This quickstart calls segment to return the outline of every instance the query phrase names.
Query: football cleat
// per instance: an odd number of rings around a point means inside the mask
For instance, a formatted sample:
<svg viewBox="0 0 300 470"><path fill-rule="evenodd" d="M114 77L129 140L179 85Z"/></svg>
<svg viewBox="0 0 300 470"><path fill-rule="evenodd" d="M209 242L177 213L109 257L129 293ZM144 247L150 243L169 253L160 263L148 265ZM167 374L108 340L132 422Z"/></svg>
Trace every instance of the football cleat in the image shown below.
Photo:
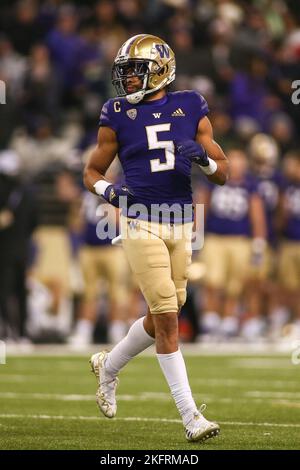
<svg viewBox="0 0 300 470"><path fill-rule="evenodd" d="M216 436L220 433L220 428L218 424L213 422L208 421L201 413L206 409L206 405L204 404L200 406L200 410L194 413L193 417L190 421L185 427L186 439L189 441L196 441L203 442L208 439Z"/></svg>
<svg viewBox="0 0 300 470"><path fill-rule="evenodd" d="M118 378L108 375L105 369L105 363L107 358L108 352L104 350L91 356L90 362L92 371L95 375L98 383L98 388L96 394L96 401L99 408L102 413L108 418L112 418L116 415L117 409L116 399L115 394L118 383Z"/></svg>

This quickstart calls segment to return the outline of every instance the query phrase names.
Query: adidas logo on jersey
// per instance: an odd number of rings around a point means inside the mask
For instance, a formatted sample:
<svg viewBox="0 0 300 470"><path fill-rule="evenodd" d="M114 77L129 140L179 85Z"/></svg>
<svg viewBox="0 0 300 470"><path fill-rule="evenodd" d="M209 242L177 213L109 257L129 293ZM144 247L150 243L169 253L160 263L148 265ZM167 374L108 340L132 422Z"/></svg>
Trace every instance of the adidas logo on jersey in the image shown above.
<svg viewBox="0 0 300 470"><path fill-rule="evenodd" d="M185 116L185 114L181 108L177 108L172 114L171 116Z"/></svg>

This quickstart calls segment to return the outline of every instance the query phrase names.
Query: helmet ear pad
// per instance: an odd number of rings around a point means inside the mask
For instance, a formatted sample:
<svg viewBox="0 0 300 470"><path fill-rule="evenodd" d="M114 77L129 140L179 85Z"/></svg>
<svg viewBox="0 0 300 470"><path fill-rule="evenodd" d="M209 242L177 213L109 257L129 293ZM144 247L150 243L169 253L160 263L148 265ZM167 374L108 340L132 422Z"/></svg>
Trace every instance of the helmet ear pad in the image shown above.
<svg viewBox="0 0 300 470"><path fill-rule="evenodd" d="M167 64L162 67L155 73L152 73L149 75L148 84L147 88L150 90L159 86L161 82L165 80L168 76L169 68L168 64Z"/></svg>

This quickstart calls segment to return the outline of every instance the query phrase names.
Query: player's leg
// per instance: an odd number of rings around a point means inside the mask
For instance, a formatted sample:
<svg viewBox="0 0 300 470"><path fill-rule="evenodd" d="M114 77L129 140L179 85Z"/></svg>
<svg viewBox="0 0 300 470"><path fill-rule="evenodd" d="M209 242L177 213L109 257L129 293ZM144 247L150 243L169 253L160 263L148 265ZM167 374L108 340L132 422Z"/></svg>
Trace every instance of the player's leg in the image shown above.
<svg viewBox="0 0 300 470"><path fill-rule="evenodd" d="M126 285L128 296L127 320L128 329L141 315L141 312L145 313L145 307L144 300L137 282L134 275L132 273L129 265L127 261Z"/></svg>
<svg viewBox="0 0 300 470"><path fill-rule="evenodd" d="M142 292L152 313L160 313L172 309L176 317L178 308L175 286L171 278L171 272L169 252L163 240L154 234L150 237L148 222L140 222L139 227L142 232L140 237L136 237L134 225L126 225L123 234L123 246L129 262ZM138 319L131 327L126 337L108 353L104 352L96 354L91 358L92 368L96 375L99 382L99 389L97 393L97 402L102 412L107 416L112 417L116 413L115 392L117 374L132 358L154 343L154 332L153 323L149 313L145 319Z"/></svg>
<svg viewBox="0 0 300 470"><path fill-rule="evenodd" d="M112 377L116 377L119 372L130 360L156 342L154 336L152 336L144 326L146 317L141 317L132 324L127 334L107 355L105 366L107 374Z"/></svg>
<svg viewBox="0 0 300 470"><path fill-rule="evenodd" d="M178 326L177 319L178 303L175 285L171 275L171 266L169 252L163 240L154 234L151 238L123 239L123 245L133 271L136 275L138 282L152 314L157 316L158 320L153 319L158 351L157 355L158 359L186 428L187 437L190 441L204 439L218 432L218 426L209 422L198 412L190 391L184 362L181 353L178 349ZM99 387L97 398L100 409L106 416L111 417L115 415L116 409L114 394L116 383L116 374L131 358L145 348L146 344L153 343L154 339L145 331L144 322L140 318L131 328L126 338L121 342L106 356L101 353L92 357L92 367L99 377ZM148 316L145 323L151 333L152 325ZM182 290L182 285L178 288Z"/></svg>
<svg viewBox="0 0 300 470"><path fill-rule="evenodd" d="M69 343L76 345L84 345L89 344L92 342L94 327L96 319L98 288L99 274L98 276L99 252L99 247L92 247L87 245L82 247L79 253L79 260L84 282L84 289L78 317L73 334L69 339Z"/></svg>
<svg viewBox="0 0 300 470"><path fill-rule="evenodd" d="M205 239L203 248L200 253L200 258L205 267L204 288L204 310L201 316L200 325L201 332L205 334L207 339L213 339L218 335L221 322L221 318L223 310L223 304L224 286L226 282L226 237L221 238L219 235L207 234Z"/></svg>
<svg viewBox="0 0 300 470"><path fill-rule="evenodd" d="M122 248L115 246L106 246L103 255L103 271L108 282L108 293L109 309L107 334L109 343L116 344L125 337L127 330L127 325L126 321L127 317L128 301L128 292L126 288L127 262Z"/></svg>
<svg viewBox="0 0 300 470"><path fill-rule="evenodd" d="M198 413L197 408L193 399L189 385L184 362L181 352L178 348L178 302L176 286L172 277L172 269L170 253L167 245L170 240L165 241L158 237L155 241L156 246L151 257L148 271L141 270L138 276L138 278L141 283L141 287L147 301L152 319L152 323L149 313L145 320L145 325L151 331L154 325L155 340L157 357L162 370L168 384L176 405L185 425L190 421L194 414ZM187 256L178 260L178 267L174 272L177 282L177 287L183 304L185 297ZM184 274L179 273L179 264ZM156 233L157 226L153 229ZM175 245L171 248L175 251Z"/></svg>
<svg viewBox="0 0 300 470"><path fill-rule="evenodd" d="M271 292L272 287L272 282L271 278L273 263L272 264L274 254L269 246L267 246L264 252L258 257L250 259L250 263L244 290L244 300L246 317L241 330L241 335L248 340L257 340L265 333L266 327L266 320L269 313L269 295Z"/></svg>
<svg viewBox="0 0 300 470"><path fill-rule="evenodd" d="M199 412L193 398L190 387L185 364L181 351L178 347L178 318L176 313L166 313L153 316L156 335L156 343L157 357L161 368L168 384L177 408L181 416L184 427L187 440L192 441L203 441L218 434L220 430L218 424L209 421L203 416L202 412L206 407L201 406Z"/></svg>
<svg viewBox="0 0 300 470"><path fill-rule="evenodd" d="M50 291L53 299L51 309L53 313L59 315L63 305L70 299L71 291L71 266L72 256L70 242L68 234L65 228L47 226L43 226L38 228L35 234L35 238L37 246L37 258L32 270L32 276L45 284Z"/></svg>
<svg viewBox="0 0 300 470"><path fill-rule="evenodd" d="M116 413L117 408L115 397L115 391L117 383L117 376L119 372L131 359L150 346L156 341L144 328L144 318L138 318L132 325L125 338L118 343L109 353L104 351L93 355L91 358L91 365L99 383L99 387L97 393L97 402L100 409L107 417L113 417ZM158 239L152 240L148 240L141 237L137 239L131 235L134 230L133 226L127 225L127 219L122 218L123 226L123 246L125 253L142 291L147 289L147 277L144 272L148 273L152 261L153 255L155 257L158 251ZM140 226L147 226L147 221Z"/></svg>
<svg viewBox="0 0 300 470"><path fill-rule="evenodd" d="M288 336L292 338L299 337L300 327L300 291L299 287L300 283L300 248L297 242L286 241L282 243L279 256L279 276L284 302L287 307L288 308L291 322L285 326L284 331L285 336Z"/></svg>
<svg viewBox="0 0 300 470"><path fill-rule="evenodd" d="M144 317L144 321L143 323L145 330L148 334L154 338L155 338L155 329L153 319L153 317L149 309L148 310L146 316Z"/></svg>
<svg viewBox="0 0 300 470"><path fill-rule="evenodd" d="M104 415L111 418L115 416L117 408L115 393L118 382L117 376L119 372L130 360L153 344L155 340L145 330L143 325L144 319L139 317L131 326L127 334L110 352L102 351L93 355L90 360L92 369L96 376L99 386L96 396L99 408Z"/></svg>
<svg viewBox="0 0 300 470"><path fill-rule="evenodd" d="M140 222L140 229L146 234L137 238L130 235L134 229L130 226L126 227L126 231L127 237L123 236L123 246L132 270L136 277L137 281L149 307L154 309L158 313L163 306L168 304L168 299L173 296L174 305L173 308L176 313L177 309L177 303L175 297L175 289L170 276L170 270L169 253L163 241L157 236L153 235L153 238L148 237L148 222ZM149 312L145 318L141 318L134 322L125 338L107 355L106 366L107 373L112 376L116 376L120 369L126 365L129 360L154 343L154 329ZM165 276L165 271L169 271L169 277Z"/></svg>
<svg viewBox="0 0 300 470"><path fill-rule="evenodd" d="M239 327L238 308L240 304L242 294L244 291L246 279L248 274L251 249L250 241L245 237L235 236L231 236L226 238L227 249L226 270L227 274L226 281L224 288L226 296L224 300L223 319L220 329L220 333L225 339L236 336L239 331Z"/></svg>
<svg viewBox="0 0 300 470"><path fill-rule="evenodd" d="M219 426L215 423L207 421L202 414L198 411L191 392L185 364L181 351L178 346L178 319L177 312L172 311L174 308L174 300L170 299L169 306L165 305L165 310L160 313L151 310L155 330L155 334L157 357L168 384L178 410L182 418L188 440L204 440L218 434L219 430ZM185 302L186 298L187 271L191 261L191 240L192 224L190 224L189 230L176 236L176 228L172 228L171 240L166 240L169 249L172 280L174 283L178 308L180 309Z"/></svg>

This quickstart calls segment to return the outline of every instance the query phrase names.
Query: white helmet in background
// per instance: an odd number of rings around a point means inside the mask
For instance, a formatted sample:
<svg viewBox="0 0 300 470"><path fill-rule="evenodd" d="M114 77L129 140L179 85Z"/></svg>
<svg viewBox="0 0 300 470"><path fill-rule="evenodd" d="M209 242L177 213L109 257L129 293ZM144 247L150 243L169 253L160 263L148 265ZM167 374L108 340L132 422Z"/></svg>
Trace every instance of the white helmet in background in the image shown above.
<svg viewBox="0 0 300 470"><path fill-rule="evenodd" d="M263 176L267 176L273 173L278 164L279 160L279 148L274 138L268 135L263 133L258 133L250 140L249 147L250 163L254 171L259 175Z"/></svg>

